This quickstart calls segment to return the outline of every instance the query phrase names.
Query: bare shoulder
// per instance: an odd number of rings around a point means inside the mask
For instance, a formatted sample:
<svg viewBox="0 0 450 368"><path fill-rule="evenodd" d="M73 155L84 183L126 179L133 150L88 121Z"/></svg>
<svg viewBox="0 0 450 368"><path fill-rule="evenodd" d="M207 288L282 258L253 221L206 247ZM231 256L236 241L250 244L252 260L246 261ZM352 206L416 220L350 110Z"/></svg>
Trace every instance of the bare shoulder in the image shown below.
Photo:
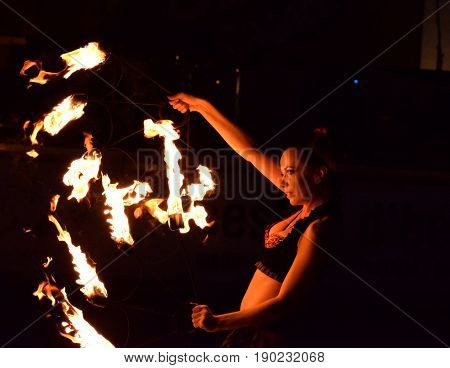
<svg viewBox="0 0 450 368"><path fill-rule="evenodd" d="M305 232L312 236L319 236L330 230L332 225L331 217L327 215L321 218L314 220L307 228Z"/></svg>

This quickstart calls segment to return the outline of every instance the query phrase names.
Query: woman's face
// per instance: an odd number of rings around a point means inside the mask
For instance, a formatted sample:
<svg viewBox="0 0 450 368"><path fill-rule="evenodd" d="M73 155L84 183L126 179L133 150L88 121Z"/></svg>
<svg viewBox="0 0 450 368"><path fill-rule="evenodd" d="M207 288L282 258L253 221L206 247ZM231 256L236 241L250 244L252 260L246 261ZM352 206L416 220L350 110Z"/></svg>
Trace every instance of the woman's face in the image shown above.
<svg viewBox="0 0 450 368"><path fill-rule="evenodd" d="M296 206L302 205L311 200L312 198L312 192L314 188L310 170L307 170L305 166L301 161L301 152L296 148L288 148L283 153L280 164L281 170L281 187L291 205Z"/></svg>

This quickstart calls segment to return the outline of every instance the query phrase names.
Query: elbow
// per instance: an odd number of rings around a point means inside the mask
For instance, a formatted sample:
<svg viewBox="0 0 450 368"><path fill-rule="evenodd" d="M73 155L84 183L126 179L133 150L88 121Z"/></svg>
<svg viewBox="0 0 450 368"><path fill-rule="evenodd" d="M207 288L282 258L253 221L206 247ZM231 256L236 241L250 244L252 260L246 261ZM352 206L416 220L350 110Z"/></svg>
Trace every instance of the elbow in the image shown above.
<svg viewBox="0 0 450 368"><path fill-rule="evenodd" d="M256 149L250 148L252 149L246 149L240 150L239 155L245 159L247 161L253 164L256 162L258 154L258 152Z"/></svg>

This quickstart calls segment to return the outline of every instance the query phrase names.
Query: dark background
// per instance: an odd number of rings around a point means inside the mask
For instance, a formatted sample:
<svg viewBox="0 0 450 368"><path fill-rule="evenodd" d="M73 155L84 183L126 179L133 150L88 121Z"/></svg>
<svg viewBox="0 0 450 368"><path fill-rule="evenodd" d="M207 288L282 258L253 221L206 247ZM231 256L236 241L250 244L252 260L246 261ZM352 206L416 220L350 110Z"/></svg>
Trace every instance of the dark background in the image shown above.
<svg viewBox="0 0 450 368"><path fill-rule="evenodd" d="M139 148L159 148L136 135L113 146L109 145L140 128L145 115L169 117L180 123L184 118L169 110L164 98L167 94L155 81L171 92L183 90L208 98L260 142L266 141L424 18L424 1L377 1L329 0L272 2L248 1L78 1L74 3L17 1L9 4L68 51L95 40L111 55L98 74L135 102L150 104L136 108L89 72L79 72L68 80L59 80L29 89L18 73L24 59L42 59L49 70L57 70L61 49L0 3L0 97L1 171L0 274L3 286L0 313L0 343L13 347L53 347L74 345L58 335L53 319L43 318L12 341L8 341L44 312L47 306L31 295L43 277L41 265L47 255L54 258L52 271L60 285L73 291L75 278L64 244L59 244L46 218L49 200L54 193L69 194L60 181L69 163L82 154L82 130L91 130L104 157L103 168L114 180L128 185L136 175L136 153ZM269 143L267 147L286 147L314 126L327 126L336 142L343 200L344 230L337 256L347 266L446 343L450 343L449 294L449 186L448 133L450 77L447 72L420 69L422 31L420 27ZM219 313L236 310L254 270L253 264L262 243L264 225L278 219L258 200L223 198L224 179L237 178L236 171L228 166L218 168L219 198L204 202L216 225L203 231L194 227L189 234L179 235L162 226L101 274L111 297L104 309L87 304L78 292L71 299L95 327L116 346L210 347L219 345L224 335L189 331L189 301L206 303ZM324 335L319 345L337 347L436 347L444 345L343 268L329 284L335 285L318 324ZM101 183L95 183L90 194L91 204L62 201L56 215L72 234L75 244L81 244L101 269L120 253L110 238L102 212ZM24 154L22 123L29 118L34 121L69 93L86 93L90 101L84 117L54 137L46 136L39 158L33 160ZM217 134L196 115L191 116L190 124L180 128L182 137L194 149L227 147ZM138 239L154 225L145 219L131 220L134 239ZM285 200L264 202L283 214L290 213ZM153 167L147 174L161 174L163 167ZM240 76L240 92L236 94L237 68ZM32 233L23 233L23 228L33 228Z"/></svg>

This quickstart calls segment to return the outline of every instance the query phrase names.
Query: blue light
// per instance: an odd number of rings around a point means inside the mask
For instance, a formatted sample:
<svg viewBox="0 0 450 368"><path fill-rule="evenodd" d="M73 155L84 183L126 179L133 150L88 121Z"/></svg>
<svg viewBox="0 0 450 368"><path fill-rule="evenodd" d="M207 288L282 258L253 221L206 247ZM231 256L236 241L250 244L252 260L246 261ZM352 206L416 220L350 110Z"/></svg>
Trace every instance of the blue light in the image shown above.
<svg viewBox="0 0 450 368"><path fill-rule="evenodd" d="M354 79L353 82L355 85L359 84L359 80L358 79Z"/></svg>

